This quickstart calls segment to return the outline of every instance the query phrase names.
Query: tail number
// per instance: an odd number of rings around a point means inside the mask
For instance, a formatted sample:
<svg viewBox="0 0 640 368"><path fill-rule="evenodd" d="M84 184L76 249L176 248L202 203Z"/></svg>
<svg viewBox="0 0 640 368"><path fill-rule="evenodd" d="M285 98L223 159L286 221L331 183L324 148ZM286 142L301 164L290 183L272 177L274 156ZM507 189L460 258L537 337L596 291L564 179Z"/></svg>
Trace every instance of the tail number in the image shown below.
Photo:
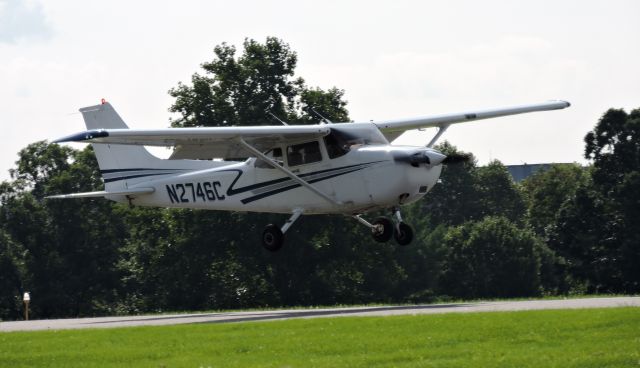
<svg viewBox="0 0 640 368"><path fill-rule="evenodd" d="M224 200L226 197L219 192L222 183L216 181L210 182L185 183L166 185L167 192L171 203L188 203L203 202L219 200Z"/></svg>

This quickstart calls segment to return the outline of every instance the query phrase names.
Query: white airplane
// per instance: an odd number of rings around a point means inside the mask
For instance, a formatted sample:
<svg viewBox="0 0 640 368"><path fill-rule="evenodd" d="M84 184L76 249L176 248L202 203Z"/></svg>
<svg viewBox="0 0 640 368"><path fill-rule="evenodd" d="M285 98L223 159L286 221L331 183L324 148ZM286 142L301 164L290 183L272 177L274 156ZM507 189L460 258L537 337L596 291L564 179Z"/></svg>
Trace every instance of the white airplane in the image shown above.
<svg viewBox="0 0 640 368"><path fill-rule="evenodd" d="M105 185L105 191L57 195L48 198L70 198L101 197L134 205L236 211L247 211L292 214L283 226L267 225L262 234L262 244L268 251L276 251L282 247L285 233L302 214L341 214L350 216L371 229L373 238L379 242L388 242L393 236L400 245L410 244L414 230L401 219L400 206L419 200L437 184L443 165L452 159L431 148L451 124L538 111L562 109L571 106L567 101L554 101L518 106L407 119L334 124L325 119L318 125L302 125L144 129L129 129L111 105L103 100L101 104L80 109L88 130L59 139L54 142L84 142L92 144ZM437 127L437 132L426 146L402 146L389 143L406 130ZM160 159L149 153L143 146L171 146L175 149L169 159ZM382 216L371 223L360 216L365 212L390 208L393 220ZM234 158L235 162L218 160L214 158Z"/></svg>

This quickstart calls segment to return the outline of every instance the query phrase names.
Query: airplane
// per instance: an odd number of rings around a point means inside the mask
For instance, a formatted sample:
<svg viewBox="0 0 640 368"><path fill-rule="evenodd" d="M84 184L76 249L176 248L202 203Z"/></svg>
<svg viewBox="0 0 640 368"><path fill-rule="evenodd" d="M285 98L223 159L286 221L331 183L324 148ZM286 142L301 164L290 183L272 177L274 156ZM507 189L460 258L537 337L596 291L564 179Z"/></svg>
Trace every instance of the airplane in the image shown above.
<svg viewBox="0 0 640 368"><path fill-rule="evenodd" d="M129 205L290 214L288 220L281 226L270 224L264 228L261 239L264 249L275 252L283 246L285 233L301 215L338 214L350 216L370 229L373 240L386 243L393 238L400 245L407 245L413 240L413 228L402 219L400 206L417 201L430 191L438 181L443 165L456 160L433 149L434 144L452 124L532 112L569 108L570 102L557 100L525 105L396 120L334 123L322 117L321 123L310 125L246 126L149 129L129 129L110 103L103 99L99 105L80 108L87 130L55 140L54 143L81 142L92 144L104 183L105 191L55 195L47 198L73 198L102 197ZM395 145L390 143L406 130L437 127L434 137L424 146ZM144 146L158 146L173 147L172 155L166 160L150 154ZM389 209L392 217L380 217L371 222L362 217L366 212Z"/></svg>

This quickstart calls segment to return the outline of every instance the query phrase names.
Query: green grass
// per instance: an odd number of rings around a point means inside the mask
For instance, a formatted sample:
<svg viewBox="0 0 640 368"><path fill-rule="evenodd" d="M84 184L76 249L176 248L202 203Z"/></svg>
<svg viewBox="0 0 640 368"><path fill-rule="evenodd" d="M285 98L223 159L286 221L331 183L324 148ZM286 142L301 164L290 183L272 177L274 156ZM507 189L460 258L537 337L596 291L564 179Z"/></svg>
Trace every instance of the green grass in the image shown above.
<svg viewBox="0 0 640 368"><path fill-rule="evenodd" d="M386 317L352 317L227 324L202 324L156 327L0 333L0 367L53 367L101 367L118 366L153 367L363 367L474 367L508 366L519 367L640 367L640 308L635 308L599 309L430 315Z"/></svg>

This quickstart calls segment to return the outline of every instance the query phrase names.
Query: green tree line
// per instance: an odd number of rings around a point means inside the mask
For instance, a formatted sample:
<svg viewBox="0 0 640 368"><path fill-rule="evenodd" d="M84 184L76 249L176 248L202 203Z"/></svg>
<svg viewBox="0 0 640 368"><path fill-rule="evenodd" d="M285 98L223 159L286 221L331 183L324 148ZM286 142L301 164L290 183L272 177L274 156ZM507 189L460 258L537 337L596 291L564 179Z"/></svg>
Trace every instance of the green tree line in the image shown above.
<svg viewBox="0 0 640 368"><path fill-rule="evenodd" d="M35 318L69 317L166 311L366 303L425 302L455 298L517 297L591 293L640 293L640 117L640 110L610 109L585 136L585 156L591 165L555 165L516 184L498 160L480 168L470 153L460 152L446 141L437 148L447 154L467 154L469 161L444 167L440 183L423 200L404 208L404 217L416 227L416 240L408 247L374 242L366 228L344 216L305 216L288 232L285 248L274 254L260 247L259 234L266 223L283 223L287 216L264 214L130 207L101 199L47 200L46 195L101 190L102 181L91 146L82 150L36 141L21 150L10 180L0 183L0 320L20 319L22 291L32 292L31 315ZM189 84L180 83L168 92L174 97L172 127L278 124L268 112L293 124L307 124L319 121L312 108L333 121L349 121L343 90L312 87L295 75L297 56L281 39L269 38L263 43L247 39L239 56L234 46L223 44L215 47L213 60L202 64L202 72L194 74Z"/></svg>

